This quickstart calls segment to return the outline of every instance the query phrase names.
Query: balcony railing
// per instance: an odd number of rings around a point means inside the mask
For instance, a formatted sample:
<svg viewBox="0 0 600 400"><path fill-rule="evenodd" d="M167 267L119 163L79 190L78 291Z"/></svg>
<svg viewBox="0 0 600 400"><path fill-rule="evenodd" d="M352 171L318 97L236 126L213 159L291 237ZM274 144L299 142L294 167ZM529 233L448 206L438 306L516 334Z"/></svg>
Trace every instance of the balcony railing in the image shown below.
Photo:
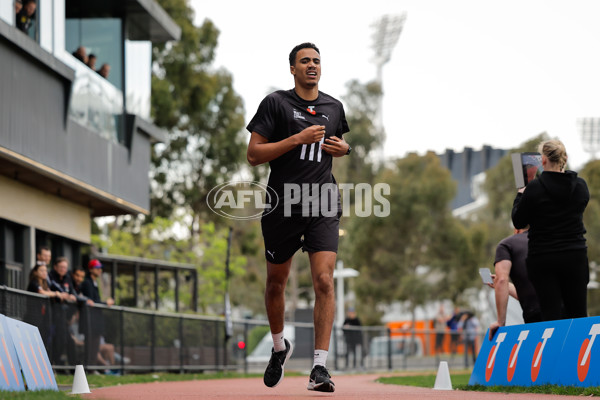
<svg viewBox="0 0 600 400"><path fill-rule="evenodd" d="M75 79L73 83L69 109L70 118L82 125L98 133L103 137L109 140L118 141L122 138L121 127L121 118L123 114L123 93L96 72L78 60L70 54L65 52L59 57L65 64L75 70Z"/></svg>

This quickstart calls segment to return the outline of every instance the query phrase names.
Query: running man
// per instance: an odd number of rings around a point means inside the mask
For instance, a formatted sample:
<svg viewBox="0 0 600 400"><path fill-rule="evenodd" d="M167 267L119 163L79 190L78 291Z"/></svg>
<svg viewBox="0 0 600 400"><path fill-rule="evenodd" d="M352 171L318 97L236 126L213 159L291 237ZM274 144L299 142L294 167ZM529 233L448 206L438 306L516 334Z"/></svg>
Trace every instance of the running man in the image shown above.
<svg viewBox="0 0 600 400"><path fill-rule="evenodd" d="M308 389L325 392L334 392L335 386L326 367L326 363L335 310L333 273L337 254L341 209L340 198L332 171L332 158L350 154L351 148L341 135L349 131L342 102L318 90L321 73L320 51L313 43L303 43L293 48L289 56L290 71L294 78L294 89L277 91L268 95L262 102L247 128L251 134L247 154L248 161L253 167L268 162L270 166L269 187L277 196L271 196L272 203L266 208L261 221L267 265L265 304L274 344L271 357L264 375L264 384L274 388L283 378L285 364L293 352L293 344L284 337L285 291L293 255L299 249L308 252L315 295L314 316L315 346L313 367L309 379Z"/></svg>

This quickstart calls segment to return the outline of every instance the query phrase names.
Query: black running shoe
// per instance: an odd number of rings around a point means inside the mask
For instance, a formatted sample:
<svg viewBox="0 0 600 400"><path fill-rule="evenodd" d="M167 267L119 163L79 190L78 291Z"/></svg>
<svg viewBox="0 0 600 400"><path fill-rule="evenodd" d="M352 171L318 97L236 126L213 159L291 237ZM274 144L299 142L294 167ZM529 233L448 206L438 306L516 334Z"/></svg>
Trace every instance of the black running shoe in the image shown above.
<svg viewBox="0 0 600 400"><path fill-rule="evenodd" d="M330 380L331 377L328 371L324 366L316 365L312 370L310 375L309 382L307 389L312 390L324 392L335 392L335 387L334 383Z"/></svg>
<svg viewBox="0 0 600 400"><path fill-rule="evenodd" d="M284 376L284 366L287 361L290 357L293 351L293 345L286 339L284 339L286 350L275 352L273 347L270 360L264 374L264 382L267 387L274 387L278 385Z"/></svg>

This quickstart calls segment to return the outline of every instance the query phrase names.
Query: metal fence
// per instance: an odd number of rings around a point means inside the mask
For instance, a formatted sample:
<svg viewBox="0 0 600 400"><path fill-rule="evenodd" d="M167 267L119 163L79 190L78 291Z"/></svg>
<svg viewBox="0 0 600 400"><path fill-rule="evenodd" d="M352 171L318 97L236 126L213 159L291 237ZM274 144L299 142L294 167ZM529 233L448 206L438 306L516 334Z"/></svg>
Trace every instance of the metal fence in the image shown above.
<svg viewBox="0 0 600 400"><path fill-rule="evenodd" d="M0 286L0 312L8 317L26 322L38 327L54 369L60 371L74 370L75 366L81 364L89 370L115 371L121 373L151 371L168 371L177 372L233 370L247 372L263 371L269 359L272 344L266 321L246 320L233 320L233 337L226 341L224 319L182 314L165 313L115 306L111 307L100 305L88 306L84 303L61 303L37 294ZM455 367L466 367L473 364L471 354L464 354L462 344L448 351L451 338L450 333L431 330L391 330L384 326L340 328L334 326L327 365L336 370L368 370L435 369L443 359ZM314 342L313 325L308 323L286 323L286 336L294 342L294 355L289 362L289 369L309 370L312 365ZM443 348L435 348L436 334L443 335ZM253 347L248 349L249 340Z"/></svg>

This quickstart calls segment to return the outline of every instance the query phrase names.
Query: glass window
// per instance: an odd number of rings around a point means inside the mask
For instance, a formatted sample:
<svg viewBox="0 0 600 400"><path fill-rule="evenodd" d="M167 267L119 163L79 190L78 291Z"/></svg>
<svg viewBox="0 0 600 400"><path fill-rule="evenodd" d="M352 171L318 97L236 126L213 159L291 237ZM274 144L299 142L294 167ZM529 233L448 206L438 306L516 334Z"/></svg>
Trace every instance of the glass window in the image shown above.
<svg viewBox="0 0 600 400"><path fill-rule="evenodd" d="M108 70L107 75L102 75L119 90L123 90L122 73L123 62L122 57L123 52L122 23L121 19L115 18L92 18L76 19L70 18L66 20L65 33L65 51L75 54L80 47L83 47L82 57L86 57L89 61L90 54L95 56L95 65L87 65L96 71L106 70L108 65Z"/></svg>
<svg viewBox="0 0 600 400"><path fill-rule="evenodd" d="M118 18L67 18L65 25L65 43L66 57L61 57L66 64L75 70L76 76L72 89L72 94L69 112L73 119L97 132L108 139L117 141L122 135L122 128L121 117L123 113L123 58L122 21ZM92 54L95 58L95 63L89 62ZM67 53L71 53L75 57L70 57ZM101 73L104 69L105 74Z"/></svg>

